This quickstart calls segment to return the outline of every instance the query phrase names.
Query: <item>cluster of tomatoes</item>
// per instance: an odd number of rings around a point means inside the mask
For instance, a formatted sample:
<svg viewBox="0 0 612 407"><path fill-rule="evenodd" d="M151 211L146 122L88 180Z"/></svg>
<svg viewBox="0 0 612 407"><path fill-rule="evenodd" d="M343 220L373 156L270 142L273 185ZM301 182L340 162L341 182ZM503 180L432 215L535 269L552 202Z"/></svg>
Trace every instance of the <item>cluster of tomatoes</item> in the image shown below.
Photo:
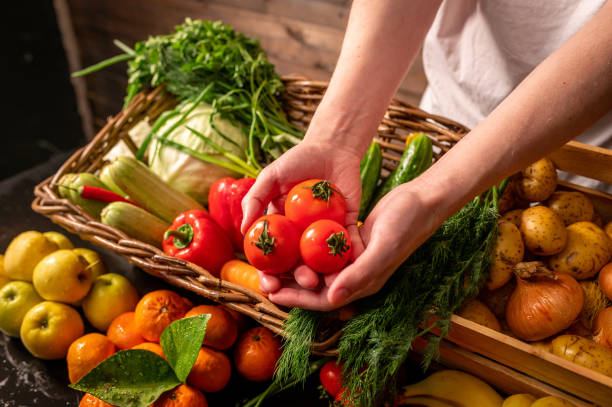
<svg viewBox="0 0 612 407"><path fill-rule="evenodd" d="M298 184L291 189L287 196L284 209L285 215L276 214L264 215L255 222L246 233L244 241L244 252L249 262L258 269L268 274L282 274L292 269L301 260L314 271L321 274L330 274L341 270L349 261L351 253L351 242L347 231L343 225L345 221L347 212L345 199L341 192L332 184L325 180L311 179Z"/></svg>

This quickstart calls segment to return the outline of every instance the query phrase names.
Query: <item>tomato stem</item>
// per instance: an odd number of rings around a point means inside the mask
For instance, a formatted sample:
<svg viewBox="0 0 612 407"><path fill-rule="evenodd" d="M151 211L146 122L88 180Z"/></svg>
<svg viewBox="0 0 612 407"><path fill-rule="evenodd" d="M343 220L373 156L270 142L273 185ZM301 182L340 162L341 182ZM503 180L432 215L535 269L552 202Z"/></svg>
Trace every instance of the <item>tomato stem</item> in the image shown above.
<svg viewBox="0 0 612 407"><path fill-rule="evenodd" d="M334 191L342 196L343 195L339 191L332 187L328 180L323 180L317 182L311 186L306 188L311 189L314 198L322 199L328 203L328 206L332 195L333 195Z"/></svg>
<svg viewBox="0 0 612 407"><path fill-rule="evenodd" d="M262 250L264 255L267 255L273 253L274 247L275 238L269 235L268 224L270 223L265 219L262 233L260 234L259 239L255 244L256 247Z"/></svg>
<svg viewBox="0 0 612 407"><path fill-rule="evenodd" d="M335 256L339 255L342 257L343 253L345 253L351 248L347 243L347 238L345 238L344 232L339 232L337 233L332 233L326 240L327 244L330 249L329 254Z"/></svg>

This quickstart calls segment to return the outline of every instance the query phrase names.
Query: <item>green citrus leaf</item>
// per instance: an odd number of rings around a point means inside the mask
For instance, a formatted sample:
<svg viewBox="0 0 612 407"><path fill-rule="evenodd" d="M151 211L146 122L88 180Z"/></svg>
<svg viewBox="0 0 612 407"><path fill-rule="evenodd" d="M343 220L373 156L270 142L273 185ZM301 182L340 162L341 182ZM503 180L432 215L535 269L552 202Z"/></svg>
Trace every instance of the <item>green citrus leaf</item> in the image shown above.
<svg viewBox="0 0 612 407"><path fill-rule="evenodd" d="M180 319L171 323L162 333L160 341L165 356L177 377L181 382L185 382L190 371L196 360L205 335L207 322L210 318L211 314L202 314L193 317Z"/></svg>
<svg viewBox="0 0 612 407"><path fill-rule="evenodd" d="M153 352L135 349L121 351L114 354L95 367L76 383L69 385L75 389L90 393L106 402L119 407L145 407L151 405L162 393L175 387L181 383L168 363L162 358Z"/></svg>

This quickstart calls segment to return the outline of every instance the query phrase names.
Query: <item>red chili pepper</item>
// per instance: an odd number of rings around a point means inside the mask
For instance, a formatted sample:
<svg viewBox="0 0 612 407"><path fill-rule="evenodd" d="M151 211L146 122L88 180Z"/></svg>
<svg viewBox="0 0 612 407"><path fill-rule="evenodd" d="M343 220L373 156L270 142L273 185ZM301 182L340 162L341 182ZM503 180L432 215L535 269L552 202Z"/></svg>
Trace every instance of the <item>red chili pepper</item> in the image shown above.
<svg viewBox="0 0 612 407"><path fill-rule="evenodd" d="M86 185L82 185L84 186L79 187L80 193L81 198L89 199L109 203L115 202L117 201L129 203L135 205L137 205L131 201L126 199L122 196L112 191L97 187Z"/></svg>
<svg viewBox="0 0 612 407"><path fill-rule="evenodd" d="M240 230L243 214L241 204L242 200L256 180L252 178L233 179L228 177L219 179L212 184L209 193L208 208L211 216L225 231L230 238L236 251L241 251L243 247L243 236Z"/></svg>
<svg viewBox="0 0 612 407"><path fill-rule="evenodd" d="M163 249L166 254L199 265L218 278L222 265L235 257L232 244L222 228L206 212L199 210L190 210L177 216L169 229L164 234Z"/></svg>

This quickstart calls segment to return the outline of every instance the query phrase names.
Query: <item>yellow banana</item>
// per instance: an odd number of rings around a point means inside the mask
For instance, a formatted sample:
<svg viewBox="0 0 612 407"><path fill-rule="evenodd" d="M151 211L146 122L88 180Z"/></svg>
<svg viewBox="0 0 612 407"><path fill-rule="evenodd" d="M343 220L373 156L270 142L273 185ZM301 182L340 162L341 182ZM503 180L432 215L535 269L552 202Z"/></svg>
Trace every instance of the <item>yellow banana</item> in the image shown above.
<svg viewBox="0 0 612 407"><path fill-rule="evenodd" d="M456 406L463 407L501 407L503 400L501 396L491 387L483 381L473 376L463 372L454 370L444 370L434 373L422 381L415 384L404 387L403 397L406 398L414 396L429 396Z"/></svg>
<svg viewBox="0 0 612 407"><path fill-rule="evenodd" d="M574 404L554 396L548 396L536 400L530 407L575 407Z"/></svg>
<svg viewBox="0 0 612 407"><path fill-rule="evenodd" d="M532 403L536 401L536 397L530 394L514 394L503 401L502 407L531 407Z"/></svg>
<svg viewBox="0 0 612 407"><path fill-rule="evenodd" d="M397 406L409 406L430 407L455 407L455 405L433 398L424 396L418 396L414 397L402 398Z"/></svg>

